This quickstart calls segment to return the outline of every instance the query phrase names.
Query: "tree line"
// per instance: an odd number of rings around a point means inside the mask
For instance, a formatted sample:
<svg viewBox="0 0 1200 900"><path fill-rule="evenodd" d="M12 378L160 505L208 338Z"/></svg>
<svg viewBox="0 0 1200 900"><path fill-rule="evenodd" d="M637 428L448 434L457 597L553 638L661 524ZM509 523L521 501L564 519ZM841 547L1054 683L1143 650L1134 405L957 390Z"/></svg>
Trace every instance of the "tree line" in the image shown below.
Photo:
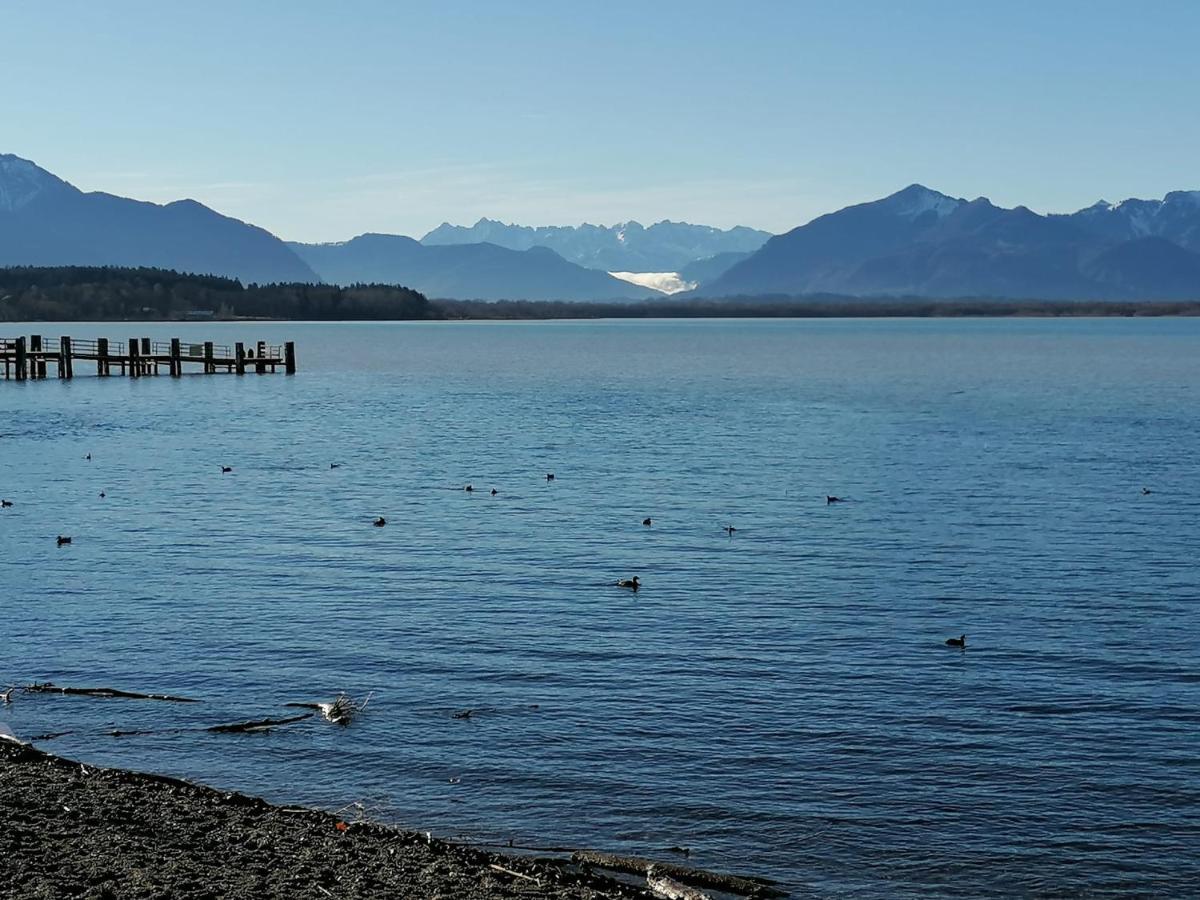
<svg viewBox="0 0 1200 900"><path fill-rule="evenodd" d="M325 321L346 320L521 319L788 317L1122 316L1200 315L1200 301L1157 302L1053 301L970 298L946 300L914 297L858 298L834 295L741 297L717 299L651 300L633 303L606 302L430 300L415 290L394 285L358 284L344 287L322 284L243 284L235 279L152 268L72 267L0 267L0 321L135 321L255 318Z"/></svg>
<svg viewBox="0 0 1200 900"><path fill-rule="evenodd" d="M364 284L343 287L321 284L242 284L239 280L218 276L186 274L163 269L111 267L0 267L0 321L67 321L162 320L255 318L321 320L427 319L441 316L421 293L399 286Z"/></svg>

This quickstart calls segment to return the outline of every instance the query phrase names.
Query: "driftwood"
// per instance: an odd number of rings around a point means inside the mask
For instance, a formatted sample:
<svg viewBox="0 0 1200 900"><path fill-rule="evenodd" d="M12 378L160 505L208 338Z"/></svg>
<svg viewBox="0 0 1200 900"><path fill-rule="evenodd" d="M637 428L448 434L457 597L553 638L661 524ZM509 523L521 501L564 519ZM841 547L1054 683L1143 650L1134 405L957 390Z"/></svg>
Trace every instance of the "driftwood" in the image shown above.
<svg viewBox="0 0 1200 900"><path fill-rule="evenodd" d="M222 733L239 733L263 731L276 727L291 724L311 718L313 713L307 713L295 716L275 719L266 718L266 719L210 726L202 730L209 732Z"/></svg>
<svg viewBox="0 0 1200 900"><path fill-rule="evenodd" d="M539 878L515 871L497 864L493 863L488 867L495 871L500 872L513 877L533 882L540 887L541 883Z"/></svg>
<svg viewBox="0 0 1200 900"><path fill-rule="evenodd" d="M28 739L31 741L46 741L74 733L68 729L67 731L53 732L36 735Z"/></svg>
<svg viewBox="0 0 1200 900"><path fill-rule="evenodd" d="M313 709L320 712L323 718L332 723L345 726L351 724L366 707L374 693L369 693L364 700L358 702L345 693L341 693L331 702L289 702L284 705L288 707Z"/></svg>
<svg viewBox="0 0 1200 900"><path fill-rule="evenodd" d="M665 900L712 900L711 896L697 889L692 888L664 875L660 874L656 866L652 866L647 873L647 885L652 892Z"/></svg>
<svg viewBox="0 0 1200 900"><path fill-rule="evenodd" d="M785 897L786 893L773 886L773 882L759 878L731 875L667 863L657 862L643 858L583 850L574 852L571 858L575 864L604 868L627 873L646 876L653 870L657 876L691 883L729 893L752 897L772 898Z"/></svg>
<svg viewBox="0 0 1200 900"><path fill-rule="evenodd" d="M52 693L77 696L88 696L106 698L143 699L169 702L190 703L201 702L194 699L170 695L133 692L104 687L96 688L59 687L51 683L35 683L25 686L24 691L28 693Z"/></svg>

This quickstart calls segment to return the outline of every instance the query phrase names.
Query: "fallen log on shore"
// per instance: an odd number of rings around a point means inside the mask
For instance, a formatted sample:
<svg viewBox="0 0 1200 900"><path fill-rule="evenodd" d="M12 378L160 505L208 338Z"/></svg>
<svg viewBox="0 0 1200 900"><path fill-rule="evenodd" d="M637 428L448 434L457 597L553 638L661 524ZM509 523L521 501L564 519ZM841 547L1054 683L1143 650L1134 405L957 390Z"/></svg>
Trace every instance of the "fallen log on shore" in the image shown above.
<svg viewBox="0 0 1200 900"><path fill-rule="evenodd" d="M647 873L647 885L654 894L667 900L712 900L711 896L699 890L683 884L667 876L659 874L657 867L652 866Z"/></svg>
<svg viewBox="0 0 1200 900"><path fill-rule="evenodd" d="M583 850L572 854L572 862L581 865L598 867L638 875L649 876L652 870L660 877L686 882L729 893L758 898L778 898L787 896L786 892L779 890L770 880L746 876L729 875L670 863L664 863L638 857Z"/></svg>
<svg viewBox="0 0 1200 900"><path fill-rule="evenodd" d="M107 698L139 699L183 703L196 703L201 701L195 699L163 694L144 693L127 691L107 687L91 688L61 687L50 683L34 683L24 687L24 693L52 693L76 696L87 696Z"/></svg>

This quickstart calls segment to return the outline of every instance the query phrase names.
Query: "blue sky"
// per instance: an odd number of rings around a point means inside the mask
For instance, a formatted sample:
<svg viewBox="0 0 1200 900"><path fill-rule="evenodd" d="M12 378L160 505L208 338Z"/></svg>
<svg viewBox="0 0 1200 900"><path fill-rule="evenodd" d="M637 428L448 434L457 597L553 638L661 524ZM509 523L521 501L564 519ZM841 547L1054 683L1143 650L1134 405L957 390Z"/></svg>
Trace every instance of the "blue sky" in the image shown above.
<svg viewBox="0 0 1200 900"><path fill-rule="evenodd" d="M531 224L675 220L786 230L822 213L920 182L948 193L1048 211L1069 211L1093 202L1200 188L1200 2L959 1L657 1L363 2L17 2L0 0L5 73L0 94L0 150L32 159L82 188L161 201L188 196L293 240L340 240L368 230L420 235L444 220L465 224L483 216Z"/></svg>

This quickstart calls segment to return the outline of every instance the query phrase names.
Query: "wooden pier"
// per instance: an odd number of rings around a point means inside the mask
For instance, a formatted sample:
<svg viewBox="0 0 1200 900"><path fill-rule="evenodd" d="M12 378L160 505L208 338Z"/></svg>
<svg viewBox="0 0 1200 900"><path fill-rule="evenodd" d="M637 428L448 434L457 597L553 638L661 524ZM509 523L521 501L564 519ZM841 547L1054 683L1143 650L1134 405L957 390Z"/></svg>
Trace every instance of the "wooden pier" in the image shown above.
<svg viewBox="0 0 1200 900"><path fill-rule="evenodd" d="M248 348L246 344L221 345L211 342L191 343L174 337L168 341L153 341L149 338L131 338L127 341L111 341L106 338L79 341L63 335L53 347L38 334L28 337L0 338L0 352L5 380L15 379L19 381L45 379L50 366L54 366L58 378L70 379L74 376L76 360L94 363L98 377L111 376L115 367L118 374L135 378L166 373L174 377L181 377L185 363L199 365L201 374L229 373L243 376L250 368L258 374L274 373L281 367L286 374L296 374L295 342L274 345L259 341Z"/></svg>

